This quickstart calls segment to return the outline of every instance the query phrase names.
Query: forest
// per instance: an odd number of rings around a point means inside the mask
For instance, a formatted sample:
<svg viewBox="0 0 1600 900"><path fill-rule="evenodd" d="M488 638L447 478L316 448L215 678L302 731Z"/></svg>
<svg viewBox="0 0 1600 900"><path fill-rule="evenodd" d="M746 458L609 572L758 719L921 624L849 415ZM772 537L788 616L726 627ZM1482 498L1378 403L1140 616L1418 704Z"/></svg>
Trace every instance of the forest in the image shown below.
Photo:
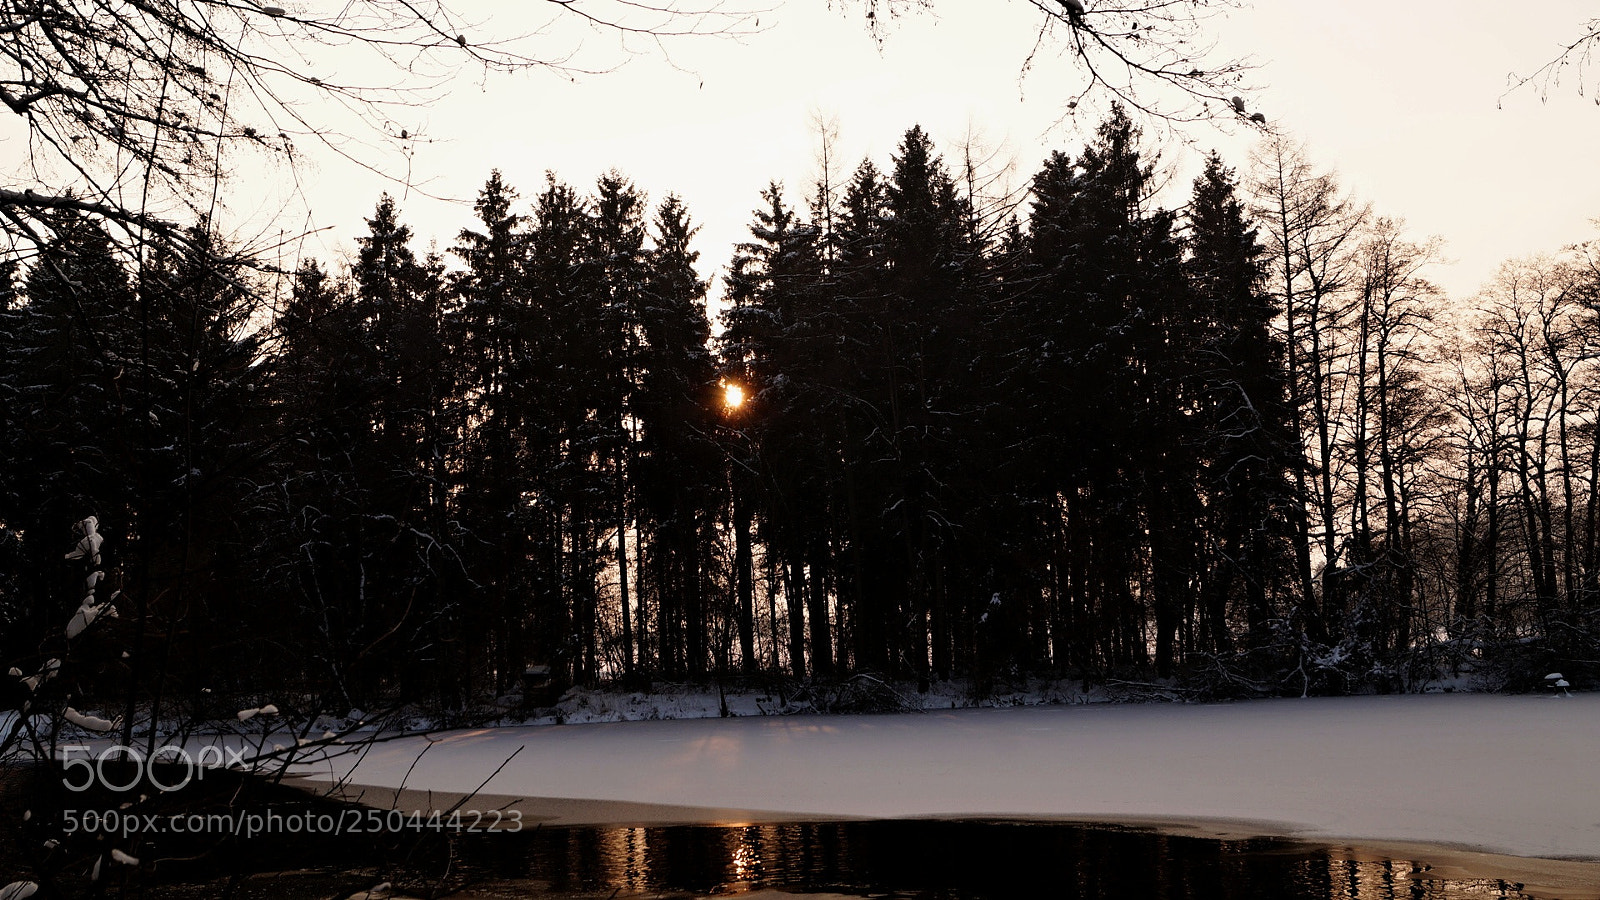
<svg viewBox="0 0 1600 900"><path fill-rule="evenodd" d="M301 697L308 704L414 703L458 712L519 691L530 668L567 685L835 680L862 674L919 684L966 678L977 694L1031 675L1169 684L1208 697L1416 690L1449 686L1532 690L1555 668L1584 683L1600 674L1600 244L1509 263L1475 298L1447 298L1426 279L1440 249L1354 198L1292 142L1270 136L1239 169L1214 155L1174 209L1157 202L1168 169L1118 107L1084 147L1047 158L1022 203L996 209L917 126L888 160L862 162L844 182L764 190L732 260L702 261L684 199L651 200L618 172L584 192L553 175L528 199L493 173L448 251L422 252L393 197L382 196L347 262L306 260L291 272L251 264L201 220L178 250L132 255L87 211L59 208L37 256L6 260L0 314L0 660L25 676L65 659L75 695L111 698L128 685L148 685L140 702L202 708L210 697ZM92 515L103 543L103 566L68 556ZM16 706L25 689L6 678L0 706Z"/></svg>

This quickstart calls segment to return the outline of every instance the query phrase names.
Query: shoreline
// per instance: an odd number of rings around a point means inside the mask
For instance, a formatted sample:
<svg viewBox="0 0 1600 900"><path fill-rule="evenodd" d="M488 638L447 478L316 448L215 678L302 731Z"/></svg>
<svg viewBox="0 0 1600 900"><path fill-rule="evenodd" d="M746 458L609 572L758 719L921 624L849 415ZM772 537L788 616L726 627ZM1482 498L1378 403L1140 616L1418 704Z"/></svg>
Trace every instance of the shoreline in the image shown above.
<svg viewBox="0 0 1600 900"><path fill-rule="evenodd" d="M1305 826L1280 821L1149 816L1087 817L1079 815L1001 814L880 817L844 816L596 799L475 794L388 788L354 784L332 789L330 796L339 801L423 816L453 807L521 812L523 825L563 828L647 828L681 826L736 827L805 823L926 820L1073 825L1088 828L1131 829L1175 836L1220 840L1275 839L1360 860L1403 860L1418 864L1437 876L1454 879L1492 879L1518 884L1522 892L1542 900L1600 900L1600 859L1567 859L1517 856L1466 845L1347 837L1307 836ZM283 782L306 791L329 793L328 783L294 777Z"/></svg>
<svg viewBox="0 0 1600 900"><path fill-rule="evenodd" d="M311 781L431 789L439 795L562 798L759 814L763 819L1062 818L1093 822L1164 821L1265 823L1275 832L1307 840L1411 843L1470 848L1522 858L1600 859L1600 771L1593 764L1600 743L1600 694L1566 700L1478 695L1421 696L1254 701L1243 703L956 710L918 714L667 720L581 725L504 727L441 732L373 744L341 757L307 761L294 772Z"/></svg>
<svg viewBox="0 0 1600 900"><path fill-rule="evenodd" d="M1416 871L1507 882L1536 897L1600 900L1600 770L1593 764L1600 741L1600 693L1563 698L1457 694L1267 700L1237 703L1114 705L928 711L921 714L821 715L486 727L359 740L337 753L315 752L294 762L285 783L305 793L411 815L461 809L463 825L485 830L514 809L525 827L725 826L877 821L1049 822L1227 840L1265 838L1290 842L1352 863L1383 859L1417 863Z"/></svg>

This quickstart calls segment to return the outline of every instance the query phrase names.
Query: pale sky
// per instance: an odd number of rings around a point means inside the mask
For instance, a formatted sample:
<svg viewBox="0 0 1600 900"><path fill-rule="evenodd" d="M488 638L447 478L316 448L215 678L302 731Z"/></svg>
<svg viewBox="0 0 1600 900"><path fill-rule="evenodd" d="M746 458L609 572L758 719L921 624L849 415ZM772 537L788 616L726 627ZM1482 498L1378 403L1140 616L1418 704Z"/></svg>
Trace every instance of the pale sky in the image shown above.
<svg viewBox="0 0 1600 900"><path fill-rule="evenodd" d="M549 74L459 79L441 102L397 116L396 124L429 140L411 143L410 182L466 202L439 202L406 185L407 160L400 154L368 156L396 175L392 182L337 159L324 159L298 176L304 204L287 194L281 173L241 173L233 192L233 216L263 235L331 225L315 239L288 248L327 259L351 248L382 190L395 194L423 249L432 239L445 249L471 220L470 200L494 167L528 200L541 189L546 169L586 192L604 170L620 169L656 201L678 192L699 224L702 275L722 273L767 180L780 179L799 203L816 173L814 113L837 119L843 175L867 155L884 167L906 128L920 123L952 161L969 132L1015 161L1014 181L1021 186L1053 148L1076 154L1100 117L1087 108L1063 121L1064 104L1083 76L1051 45L1024 78L1022 68L1041 19L1023 0L937 0L934 10L901 19L879 48L849 3L830 11L822 0L773 0L758 33L737 41L705 38L669 41L670 63L651 47L618 71L568 81ZM1469 296L1504 260L1600 236L1600 107L1569 80L1544 101L1530 88L1504 96L1509 72L1534 70L1600 10L1594 2L1559 0L1514 5L1484 0L1261 0L1213 24L1222 52L1256 57L1254 106L1308 146L1312 159L1382 214L1406 219L1413 237L1441 236L1449 262L1430 273L1453 297ZM1175 180L1169 205L1183 203L1200 154L1213 147L1242 169L1255 131L1237 126L1191 125L1182 140L1158 135ZM550 37L549 53L566 53L565 38ZM271 227L259 224L280 208L285 211Z"/></svg>

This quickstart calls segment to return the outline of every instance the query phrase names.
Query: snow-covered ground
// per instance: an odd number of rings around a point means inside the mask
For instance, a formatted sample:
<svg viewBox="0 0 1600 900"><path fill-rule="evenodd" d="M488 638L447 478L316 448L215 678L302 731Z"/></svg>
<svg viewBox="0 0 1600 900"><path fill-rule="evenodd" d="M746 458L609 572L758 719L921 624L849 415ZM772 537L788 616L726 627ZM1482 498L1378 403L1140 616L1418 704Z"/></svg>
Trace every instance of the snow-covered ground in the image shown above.
<svg viewBox="0 0 1600 900"><path fill-rule="evenodd" d="M528 818L576 824L730 821L792 817L1043 817L1115 822L1190 822L1244 832L1337 841L1451 845L1516 856L1600 860L1600 694L1570 697L1440 694L1436 695L1254 701L1231 704L1118 704L947 710L891 715L746 717L500 727L441 733L376 743L356 754L312 767L311 778L439 794L410 795L412 805L448 806L439 797L477 792L480 809L516 797ZM393 794L369 792L369 801Z"/></svg>
<svg viewBox="0 0 1600 900"><path fill-rule="evenodd" d="M517 724L577 724L642 720L720 717L724 704L733 717L763 716L830 711L842 706L879 711L942 710L971 707L994 708L1168 699L1180 696L1175 690L1161 686L1123 683L1085 687L1077 680L1032 678L1003 688L992 688L977 696L970 682L958 680L933 682L927 691L918 692L911 682L884 682L872 676L859 675L839 684L798 686L784 685L787 690L740 687L721 691L704 685L660 684L652 691L572 688L552 707Z"/></svg>

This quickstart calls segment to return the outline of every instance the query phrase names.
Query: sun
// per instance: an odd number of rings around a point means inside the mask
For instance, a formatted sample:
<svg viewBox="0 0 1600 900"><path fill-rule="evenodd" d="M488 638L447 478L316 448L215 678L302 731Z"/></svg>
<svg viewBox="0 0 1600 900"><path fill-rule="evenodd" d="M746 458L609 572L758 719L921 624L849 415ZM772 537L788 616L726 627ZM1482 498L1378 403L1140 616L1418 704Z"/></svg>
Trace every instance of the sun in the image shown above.
<svg viewBox="0 0 1600 900"><path fill-rule="evenodd" d="M730 411L738 410L746 400L744 388L735 383L723 382L723 404Z"/></svg>

